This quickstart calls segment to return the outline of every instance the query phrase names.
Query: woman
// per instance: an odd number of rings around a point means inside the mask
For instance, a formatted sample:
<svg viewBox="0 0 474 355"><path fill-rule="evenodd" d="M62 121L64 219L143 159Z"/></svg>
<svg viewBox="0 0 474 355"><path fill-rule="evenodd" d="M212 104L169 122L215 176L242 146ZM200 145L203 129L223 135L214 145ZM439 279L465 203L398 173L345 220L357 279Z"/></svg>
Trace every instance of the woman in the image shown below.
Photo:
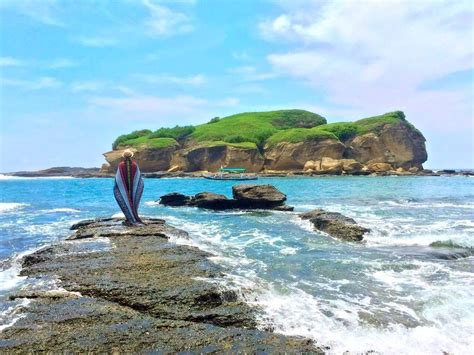
<svg viewBox="0 0 474 355"><path fill-rule="evenodd" d="M119 163L115 179L114 194L116 200L126 218L125 225L132 225L143 224L138 214L139 203L144 189L144 183L138 166L136 162L132 160L133 152L128 149L123 152L122 156L123 160Z"/></svg>

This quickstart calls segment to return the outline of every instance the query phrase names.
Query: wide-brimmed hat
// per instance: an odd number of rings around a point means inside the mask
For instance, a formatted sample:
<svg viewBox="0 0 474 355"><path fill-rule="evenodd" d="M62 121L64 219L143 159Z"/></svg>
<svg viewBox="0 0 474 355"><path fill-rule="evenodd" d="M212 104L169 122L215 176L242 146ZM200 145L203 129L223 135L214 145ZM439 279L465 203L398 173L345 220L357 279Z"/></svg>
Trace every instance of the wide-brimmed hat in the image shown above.
<svg viewBox="0 0 474 355"><path fill-rule="evenodd" d="M123 151L122 156L124 158L129 158L133 157L134 153L129 149L127 149Z"/></svg>

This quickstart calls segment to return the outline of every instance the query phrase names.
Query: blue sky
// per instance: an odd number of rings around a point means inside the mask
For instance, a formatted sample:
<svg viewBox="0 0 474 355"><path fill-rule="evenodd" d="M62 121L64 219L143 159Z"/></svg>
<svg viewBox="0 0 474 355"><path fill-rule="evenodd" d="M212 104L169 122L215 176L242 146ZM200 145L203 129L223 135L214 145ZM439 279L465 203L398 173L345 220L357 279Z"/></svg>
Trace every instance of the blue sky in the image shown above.
<svg viewBox="0 0 474 355"><path fill-rule="evenodd" d="M303 108L322 114L331 122L352 120L400 109L427 137L429 158L426 167L473 167L473 129L474 60L473 5L468 1L324 1L184 0L180 1L136 0L83 0L1 0L0 5L1 52L0 56L1 84L0 171L30 170L55 166L99 166L104 162L101 153L108 151L116 136L137 129L200 123L208 121L211 117L241 112L288 108Z"/></svg>

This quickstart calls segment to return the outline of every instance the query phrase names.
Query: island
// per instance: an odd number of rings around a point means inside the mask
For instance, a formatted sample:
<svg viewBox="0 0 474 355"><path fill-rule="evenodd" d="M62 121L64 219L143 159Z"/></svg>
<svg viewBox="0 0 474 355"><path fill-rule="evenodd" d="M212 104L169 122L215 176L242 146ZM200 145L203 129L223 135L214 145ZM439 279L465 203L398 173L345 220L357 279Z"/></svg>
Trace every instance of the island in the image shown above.
<svg viewBox="0 0 474 355"><path fill-rule="evenodd" d="M222 118L215 117L207 123L195 126L177 126L173 128L160 128L154 131L146 129L119 136L112 145L113 150L103 154L107 162L101 168L102 174L109 174L114 172L125 148L135 152L135 157L143 172L196 172L205 171L214 172L223 166L246 168L248 172L264 173L287 172L303 172L311 174L341 174L364 175L383 172L414 173L423 171L423 164L427 159L424 135L408 121L401 110L350 122L327 123L327 119L318 114L303 110L292 109L275 111L242 113Z"/></svg>

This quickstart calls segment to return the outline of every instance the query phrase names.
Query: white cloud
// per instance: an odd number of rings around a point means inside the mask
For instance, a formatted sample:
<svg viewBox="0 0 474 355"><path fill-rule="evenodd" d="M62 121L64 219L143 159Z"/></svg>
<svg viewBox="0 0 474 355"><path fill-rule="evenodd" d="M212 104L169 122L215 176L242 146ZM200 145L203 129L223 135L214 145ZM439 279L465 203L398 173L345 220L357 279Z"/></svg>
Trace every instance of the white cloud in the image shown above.
<svg viewBox="0 0 474 355"><path fill-rule="evenodd" d="M20 80L14 79L2 78L1 83L2 86L11 87L15 87L26 90L33 90L52 89L61 87L62 83L56 79L52 77L42 77L32 80Z"/></svg>
<svg viewBox="0 0 474 355"><path fill-rule="evenodd" d="M22 66L26 65L26 62L22 60L17 59L12 57L0 57L0 67L14 66Z"/></svg>
<svg viewBox="0 0 474 355"><path fill-rule="evenodd" d="M233 97L229 97L221 100L217 100L215 103L216 106L224 106L222 107L236 106L240 104L240 100L237 98Z"/></svg>
<svg viewBox="0 0 474 355"><path fill-rule="evenodd" d="M125 120L152 120L156 121L163 117L165 118L182 116L185 119L191 117L197 112L201 111L206 104L206 100L190 96L163 97L155 96L133 96L129 97L94 97L89 100L91 107L101 110L105 110L108 116Z"/></svg>
<svg viewBox="0 0 474 355"><path fill-rule="evenodd" d="M193 96L177 96L169 97L142 95L136 95L123 97L99 96L93 97L89 99L90 110L103 112L102 116L122 120L148 121L157 122L174 118L178 119L183 122L199 122L199 117L203 118L218 114L221 109L230 108L236 106L240 102L238 98L231 97L218 100L209 100Z"/></svg>
<svg viewBox="0 0 474 355"><path fill-rule="evenodd" d="M51 69L60 69L73 67L78 65L80 64L76 61L70 59L64 58L58 58L49 62L46 66L47 67Z"/></svg>
<svg viewBox="0 0 474 355"><path fill-rule="evenodd" d="M0 3L0 10L11 9L22 14L31 18L36 21L47 25L58 26L64 26L63 22L59 19L58 12L59 8L58 1L54 0L2 0Z"/></svg>
<svg viewBox="0 0 474 355"><path fill-rule="evenodd" d="M262 81L272 79L278 75L274 72L259 72L256 67L250 66L241 66L239 67L231 68L230 71L232 74L236 74L238 77L244 81L252 82L253 81Z"/></svg>
<svg viewBox="0 0 474 355"><path fill-rule="evenodd" d="M90 37L86 36L83 36L76 38L77 42L87 47L107 47L116 45L118 42L116 39L108 37L92 36Z"/></svg>
<svg viewBox="0 0 474 355"><path fill-rule="evenodd" d="M232 57L237 60L242 61L247 61L251 58L250 54L246 51L235 51L233 52L232 53Z"/></svg>
<svg viewBox="0 0 474 355"><path fill-rule="evenodd" d="M168 7L158 4L152 0L143 0L143 4L149 11L149 17L145 22L145 26L147 29L149 35L154 36L159 36L172 35L189 32L193 30L193 26L189 17L181 12L173 11Z"/></svg>
<svg viewBox="0 0 474 355"><path fill-rule="evenodd" d="M141 74L135 75L136 78L142 81L152 84L174 84L188 86L200 86L206 83L207 79L204 75L200 74L193 75L187 76L177 76L164 73L164 74L153 75L149 75Z"/></svg>
<svg viewBox="0 0 474 355"><path fill-rule="evenodd" d="M405 110L409 119L426 128L444 128L459 125L469 128L472 124L472 91L468 88L453 90L420 89L424 83L458 72L473 68L473 11L469 2L379 1L332 1L313 5L297 6L272 20L261 23L260 27L264 38L277 41L286 41L292 50L270 54L267 59L277 71L290 75L325 93L329 103L361 116L398 109Z"/></svg>
<svg viewBox="0 0 474 355"><path fill-rule="evenodd" d="M81 81L75 82L71 84L71 91L76 93L81 92L93 92L97 91L102 90L105 86L103 82L94 80L89 80L91 81Z"/></svg>

